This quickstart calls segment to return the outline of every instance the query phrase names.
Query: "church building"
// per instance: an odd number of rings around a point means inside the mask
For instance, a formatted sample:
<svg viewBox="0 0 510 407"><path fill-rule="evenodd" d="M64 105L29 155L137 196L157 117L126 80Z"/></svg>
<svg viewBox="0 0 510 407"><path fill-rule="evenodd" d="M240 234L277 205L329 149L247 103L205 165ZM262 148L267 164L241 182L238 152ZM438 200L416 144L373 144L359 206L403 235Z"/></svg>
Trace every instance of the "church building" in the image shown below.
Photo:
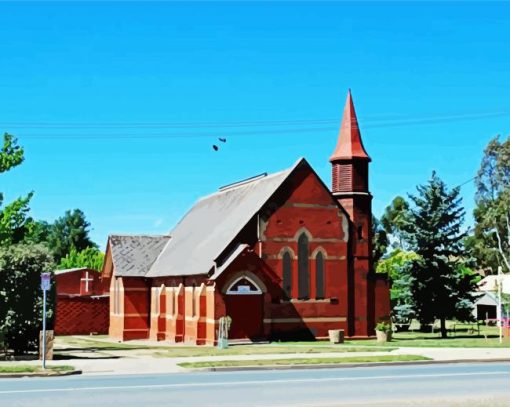
<svg viewBox="0 0 510 407"><path fill-rule="evenodd" d="M371 337L376 323L389 318L389 287L385 277L374 273L372 261L372 228L371 195L369 189L369 164L371 160L363 145L350 91L347 98L337 144L329 160L332 167L331 189L324 183L306 160L300 157L290 168L271 174L264 174L222 187L218 191L199 199L168 235L111 235L108 240L102 278L110 287L110 315L109 336L120 340L147 339L198 344L215 344L218 338L219 319L226 315L232 319L229 337L233 339L266 340L326 339L330 329L343 329L347 337Z"/></svg>

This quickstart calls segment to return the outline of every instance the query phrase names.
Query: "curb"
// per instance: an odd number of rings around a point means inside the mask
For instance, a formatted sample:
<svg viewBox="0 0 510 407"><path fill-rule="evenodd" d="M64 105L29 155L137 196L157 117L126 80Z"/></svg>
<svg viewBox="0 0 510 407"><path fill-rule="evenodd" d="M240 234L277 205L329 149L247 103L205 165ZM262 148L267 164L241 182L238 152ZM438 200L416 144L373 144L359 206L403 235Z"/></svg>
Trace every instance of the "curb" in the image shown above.
<svg viewBox="0 0 510 407"><path fill-rule="evenodd" d="M237 367L221 367L199 368L183 368L189 371L216 372L256 371L281 370L306 370L325 369L348 368L378 367L385 366L398 366L421 365L446 364L477 363L493 363L510 362L510 358L498 358L494 359L467 359L445 360L402 361L398 362L379 362L357 363L324 364L282 365L253 366Z"/></svg>
<svg viewBox="0 0 510 407"><path fill-rule="evenodd" d="M37 378L42 377L59 377L64 376L79 375L83 373L82 370L71 370L73 371L60 372L62 373L56 372L46 372L48 373L43 372L29 373L28 372L22 373L14 373L0 374L0 379L7 378L12 378L35 377Z"/></svg>

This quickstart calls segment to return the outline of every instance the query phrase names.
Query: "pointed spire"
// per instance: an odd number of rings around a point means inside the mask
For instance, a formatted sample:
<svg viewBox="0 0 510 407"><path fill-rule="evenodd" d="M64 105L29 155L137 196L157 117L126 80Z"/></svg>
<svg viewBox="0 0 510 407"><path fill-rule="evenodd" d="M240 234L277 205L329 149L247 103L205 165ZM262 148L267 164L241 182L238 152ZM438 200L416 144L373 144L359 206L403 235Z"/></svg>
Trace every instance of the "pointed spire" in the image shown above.
<svg viewBox="0 0 510 407"><path fill-rule="evenodd" d="M337 145L330 159L330 162L355 158L371 160L364 148L362 141L355 110L350 89L349 88L340 130Z"/></svg>

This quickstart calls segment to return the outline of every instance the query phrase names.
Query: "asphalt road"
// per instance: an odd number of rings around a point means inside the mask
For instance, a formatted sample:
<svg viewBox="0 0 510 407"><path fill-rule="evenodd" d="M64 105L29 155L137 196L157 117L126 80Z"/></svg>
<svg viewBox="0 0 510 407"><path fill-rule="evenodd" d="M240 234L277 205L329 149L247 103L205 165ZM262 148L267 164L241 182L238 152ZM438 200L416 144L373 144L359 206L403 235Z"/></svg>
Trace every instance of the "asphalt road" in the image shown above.
<svg viewBox="0 0 510 407"><path fill-rule="evenodd" d="M410 366L392 366L326 369L226 372L203 372L157 375L91 376L74 376L49 378L0 379L0 406L53 406L112 406L265 406L343 406L347 405L392 406L400 405L425 406L510 406L510 363L458 364Z"/></svg>

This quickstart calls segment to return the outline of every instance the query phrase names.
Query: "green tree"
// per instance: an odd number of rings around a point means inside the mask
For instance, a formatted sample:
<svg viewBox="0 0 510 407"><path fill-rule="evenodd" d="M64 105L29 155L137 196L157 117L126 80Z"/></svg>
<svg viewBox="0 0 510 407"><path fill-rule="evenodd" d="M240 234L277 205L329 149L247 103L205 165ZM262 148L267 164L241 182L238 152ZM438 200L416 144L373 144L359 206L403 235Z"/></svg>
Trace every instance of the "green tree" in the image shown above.
<svg viewBox="0 0 510 407"><path fill-rule="evenodd" d="M23 162L24 158L24 152L23 148L18 145L16 139L11 135L5 133L3 137L3 145L0 151L0 173L7 171L12 168L19 165Z"/></svg>
<svg viewBox="0 0 510 407"><path fill-rule="evenodd" d="M45 221L32 220L26 224L26 232L24 238L24 243L39 243L47 245L51 235L53 227L53 225Z"/></svg>
<svg viewBox="0 0 510 407"><path fill-rule="evenodd" d="M510 272L510 136L504 141L500 141L499 137L495 137L489 143L484 151L484 155L476 179L476 207L474 212L475 222L474 235L468 240L468 244L477 260L479 267L491 269L494 273L501 264Z"/></svg>
<svg viewBox="0 0 510 407"><path fill-rule="evenodd" d="M19 243L25 238L29 225L32 220L29 215L30 208L29 207L29 203L34 193L30 192L26 197L21 197L7 205L0 211L0 245L4 246Z"/></svg>
<svg viewBox="0 0 510 407"><path fill-rule="evenodd" d="M42 292L40 288L40 275L44 272L52 272L54 266L52 257L47 248L41 245L27 245L19 244L0 249L0 332L4 333L8 347L18 353L36 349L38 342L38 337L42 322ZM50 294L48 302L48 314L49 326L52 325L54 289Z"/></svg>
<svg viewBox="0 0 510 407"><path fill-rule="evenodd" d="M418 194L410 197L414 205L409 211L409 221L414 227L406 232L406 239L414 252L418 255L419 259L413 260L410 266L411 284L414 306L417 316L423 326L432 322L437 318L441 320L441 334L443 338L447 335L445 320L455 318L462 320L470 320L476 286L476 276L463 265L463 241L466 235L462 230L465 213L462 205L462 199L459 195L461 189L455 188L449 191L446 185L434 172L431 178L427 184L417 187Z"/></svg>
<svg viewBox="0 0 510 407"><path fill-rule="evenodd" d="M414 304L412 290L413 278L411 274L411 268L412 262L420 258L415 252L407 252L400 249L395 249L388 257L380 261L375 272L387 274L391 282L390 296L391 300L392 316L395 323L400 324L409 323L411 319L415 316Z"/></svg>
<svg viewBox="0 0 510 407"><path fill-rule="evenodd" d="M84 267L92 269L92 270L101 271L103 263L104 258L104 254L98 249L94 247L89 247L79 252L72 246L70 253L66 255L66 257L62 258L57 268L60 269L80 268Z"/></svg>
<svg viewBox="0 0 510 407"><path fill-rule="evenodd" d="M386 253L389 243L386 231L385 231L380 222L375 216L372 216L372 227L373 231L372 236L372 248L373 246L372 254L373 258L374 268L376 268L380 260Z"/></svg>
<svg viewBox="0 0 510 407"><path fill-rule="evenodd" d="M54 222L48 242L54 253L56 261L58 262L69 254L72 248L79 252L89 247L97 248L97 246L89 237L89 232L90 224L86 219L84 214L79 208L72 211L66 211L65 214Z"/></svg>
<svg viewBox="0 0 510 407"><path fill-rule="evenodd" d="M392 245L405 250L405 231L409 224L408 219L409 204L402 196L398 196L393 199L390 205L386 207L381 219L381 224L387 234L392 236L394 239L396 244Z"/></svg>
<svg viewBox="0 0 510 407"><path fill-rule="evenodd" d="M33 193L29 193L26 197L21 197L11 203L4 206L0 211L0 245L8 245L16 243L22 240L26 231L26 226L30 219L28 215L29 209L29 203ZM24 150L17 144L17 140L11 135L5 133L3 137L3 144L0 153L0 173L5 172L21 164L24 159ZM2 193L0 193L0 207L2 206L4 198Z"/></svg>

